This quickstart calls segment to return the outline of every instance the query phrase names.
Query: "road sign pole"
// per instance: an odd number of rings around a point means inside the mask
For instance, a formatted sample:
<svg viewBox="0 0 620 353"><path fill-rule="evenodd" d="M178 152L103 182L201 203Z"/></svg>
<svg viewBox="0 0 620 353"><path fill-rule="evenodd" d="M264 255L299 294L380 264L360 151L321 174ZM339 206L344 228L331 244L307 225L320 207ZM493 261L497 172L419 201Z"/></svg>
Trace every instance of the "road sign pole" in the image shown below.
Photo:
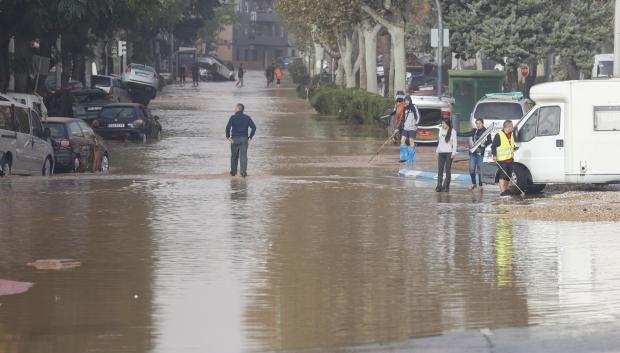
<svg viewBox="0 0 620 353"><path fill-rule="evenodd" d="M443 44L444 35L441 5L440 0L436 0L437 13L438 17L438 66L437 71L438 69L437 76L437 96L440 97L442 93L443 68Z"/></svg>

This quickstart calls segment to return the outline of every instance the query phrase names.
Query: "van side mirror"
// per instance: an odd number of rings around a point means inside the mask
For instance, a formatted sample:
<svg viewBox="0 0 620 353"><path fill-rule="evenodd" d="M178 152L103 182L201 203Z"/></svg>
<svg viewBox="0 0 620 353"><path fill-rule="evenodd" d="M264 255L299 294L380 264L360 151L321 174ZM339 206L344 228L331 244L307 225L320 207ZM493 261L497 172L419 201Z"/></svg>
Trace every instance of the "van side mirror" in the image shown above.
<svg viewBox="0 0 620 353"><path fill-rule="evenodd" d="M48 128L46 127L43 132L43 138L45 139L49 139L51 136L51 132L50 128Z"/></svg>

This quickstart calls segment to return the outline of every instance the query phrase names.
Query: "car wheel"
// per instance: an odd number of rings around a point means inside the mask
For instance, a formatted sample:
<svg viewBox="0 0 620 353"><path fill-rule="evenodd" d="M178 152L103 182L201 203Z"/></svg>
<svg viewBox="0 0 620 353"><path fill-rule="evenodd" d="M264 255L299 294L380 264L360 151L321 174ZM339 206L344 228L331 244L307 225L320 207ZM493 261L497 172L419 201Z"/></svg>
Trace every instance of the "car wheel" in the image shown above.
<svg viewBox="0 0 620 353"><path fill-rule="evenodd" d="M0 170L0 176L10 176L11 174L11 166L9 162L9 161L4 160L6 161L3 161Z"/></svg>
<svg viewBox="0 0 620 353"><path fill-rule="evenodd" d="M50 157L47 157L44 163L42 170L42 176L51 176L52 174L52 163Z"/></svg>
<svg viewBox="0 0 620 353"><path fill-rule="evenodd" d="M76 155L73 160L72 165L72 172L76 173L80 171L81 162L79 156Z"/></svg>
<svg viewBox="0 0 620 353"><path fill-rule="evenodd" d="M109 171L110 163L108 155L107 154L102 157L100 169L101 172L107 172Z"/></svg>
<svg viewBox="0 0 620 353"><path fill-rule="evenodd" d="M513 173L512 177L514 182L518 185L521 190L528 194L533 194L540 193L544 189L545 185L543 184L533 184L531 175L528 169L524 166L520 164L515 163L513 167ZM513 192L519 192L519 190L511 184L511 189L513 189Z"/></svg>

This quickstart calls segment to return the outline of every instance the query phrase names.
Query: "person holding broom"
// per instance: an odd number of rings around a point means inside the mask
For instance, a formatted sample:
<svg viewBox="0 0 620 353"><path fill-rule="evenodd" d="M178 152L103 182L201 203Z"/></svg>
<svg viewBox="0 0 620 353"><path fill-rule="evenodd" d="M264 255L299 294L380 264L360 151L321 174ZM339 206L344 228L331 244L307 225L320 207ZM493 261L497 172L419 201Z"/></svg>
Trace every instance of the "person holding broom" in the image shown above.
<svg viewBox="0 0 620 353"><path fill-rule="evenodd" d="M507 119L503 124L503 128L500 132L496 134L492 143L491 148L493 159L497 164L500 169L495 181L499 181L500 197L508 197L511 195L508 189L511 176L513 172L513 154L515 150L515 138L513 134L513 122Z"/></svg>

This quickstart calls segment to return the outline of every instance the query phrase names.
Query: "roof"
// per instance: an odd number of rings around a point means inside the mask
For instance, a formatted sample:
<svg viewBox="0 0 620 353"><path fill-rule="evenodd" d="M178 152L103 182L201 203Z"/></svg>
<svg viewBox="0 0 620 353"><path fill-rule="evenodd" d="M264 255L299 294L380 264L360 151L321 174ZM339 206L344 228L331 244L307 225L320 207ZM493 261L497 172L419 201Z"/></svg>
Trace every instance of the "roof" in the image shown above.
<svg viewBox="0 0 620 353"><path fill-rule="evenodd" d="M45 120L43 123L67 123L81 120L81 119L65 117L48 117L46 122Z"/></svg>
<svg viewBox="0 0 620 353"><path fill-rule="evenodd" d="M620 79L612 79L579 80L550 82L539 84L532 87L530 92L530 96L537 104L546 101L568 101L570 98L571 90L576 87L584 88L588 90L602 92L601 90L613 92L617 92L620 88Z"/></svg>

